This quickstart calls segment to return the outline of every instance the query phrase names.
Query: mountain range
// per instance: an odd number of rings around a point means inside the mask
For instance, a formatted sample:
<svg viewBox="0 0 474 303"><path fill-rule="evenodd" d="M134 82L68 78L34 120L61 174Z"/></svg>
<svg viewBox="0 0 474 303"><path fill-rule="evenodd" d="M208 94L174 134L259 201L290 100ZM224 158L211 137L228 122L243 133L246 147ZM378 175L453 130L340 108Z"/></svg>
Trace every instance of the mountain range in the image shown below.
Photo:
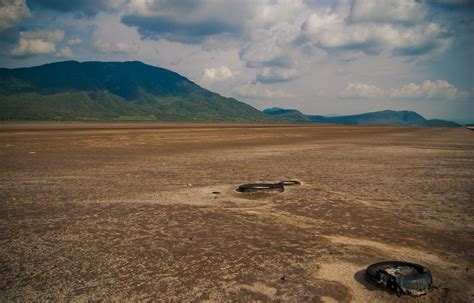
<svg viewBox="0 0 474 303"><path fill-rule="evenodd" d="M273 108L265 109L263 112L268 115L285 119L295 122L308 122L317 123L336 124L359 125L389 125L412 126L435 127L459 127L460 125L454 122L437 119L425 119L424 117L413 111L399 111L387 110L354 115L338 116L334 116L330 117L318 115L306 115L295 109L284 109L275 107Z"/></svg>
<svg viewBox="0 0 474 303"><path fill-rule="evenodd" d="M405 125L450 127L459 125L453 122L438 120L428 120L415 112L409 111L384 111L346 116L328 116L306 115L295 109L269 108L262 112L247 104L232 98L227 98L203 88L186 78L172 71L162 68L151 66L138 61L122 62L88 62L64 61L32 67L11 69L0 68L0 120L113 120L203 121L252 122L282 122L329 123L363 125Z"/></svg>
<svg viewBox="0 0 474 303"><path fill-rule="evenodd" d="M144 64L138 61L128 62L87 62L65 61L27 68L8 69L0 68L0 119L29 120L150 120L173 121L239 121L246 122L275 120L249 105L232 98L227 98L207 90L178 74L169 70Z"/></svg>

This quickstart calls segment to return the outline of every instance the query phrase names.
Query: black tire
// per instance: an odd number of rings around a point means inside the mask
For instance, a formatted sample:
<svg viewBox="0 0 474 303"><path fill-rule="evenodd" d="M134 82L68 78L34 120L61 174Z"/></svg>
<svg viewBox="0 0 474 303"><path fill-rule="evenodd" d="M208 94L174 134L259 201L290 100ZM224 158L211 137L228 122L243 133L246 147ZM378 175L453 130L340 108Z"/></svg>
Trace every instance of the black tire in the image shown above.
<svg viewBox="0 0 474 303"><path fill-rule="evenodd" d="M274 191L283 192L284 188L283 184L279 183L249 183L251 184L246 184L240 185L237 189L238 192L246 193L255 192L265 192Z"/></svg>
<svg viewBox="0 0 474 303"><path fill-rule="evenodd" d="M402 261L386 261L384 262L376 263L369 266L366 270L366 276L369 281L380 287L388 288L400 294L415 295L420 295L424 294L432 288L432 276L430 270L421 265Z"/></svg>
<svg viewBox="0 0 474 303"><path fill-rule="evenodd" d="M284 186L288 186L301 185L301 182L296 180L287 180L279 182Z"/></svg>

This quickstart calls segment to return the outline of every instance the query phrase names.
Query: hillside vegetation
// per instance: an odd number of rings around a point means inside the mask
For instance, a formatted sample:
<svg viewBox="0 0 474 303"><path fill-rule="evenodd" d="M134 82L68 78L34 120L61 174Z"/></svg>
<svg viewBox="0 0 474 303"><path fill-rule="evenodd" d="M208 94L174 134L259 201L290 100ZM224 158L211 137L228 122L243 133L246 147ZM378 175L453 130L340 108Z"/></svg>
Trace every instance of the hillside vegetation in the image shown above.
<svg viewBox="0 0 474 303"><path fill-rule="evenodd" d="M271 121L272 119L251 106L232 98L226 98L203 88L177 73L161 68L155 67L139 62L86 62L66 61L28 68L0 69L0 119L29 120L90 120L107 119L130 120L156 120L173 121L177 120L192 121Z"/></svg>
<svg viewBox="0 0 474 303"><path fill-rule="evenodd" d="M305 115L298 111L291 109L272 108L264 110L264 113L277 117L284 118L288 118L296 122L306 122L334 124L361 125L390 125L413 126L436 127L457 127L461 125L454 122L437 119L433 119L429 120L417 113L412 111L398 111L388 110L352 115L329 117L318 115Z"/></svg>

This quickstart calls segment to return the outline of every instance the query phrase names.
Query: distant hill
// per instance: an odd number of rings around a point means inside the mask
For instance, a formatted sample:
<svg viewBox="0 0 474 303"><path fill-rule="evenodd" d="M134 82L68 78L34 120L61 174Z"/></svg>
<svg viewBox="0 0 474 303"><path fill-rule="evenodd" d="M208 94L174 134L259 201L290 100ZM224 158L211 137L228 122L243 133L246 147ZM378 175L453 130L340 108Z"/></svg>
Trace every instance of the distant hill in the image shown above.
<svg viewBox="0 0 474 303"><path fill-rule="evenodd" d="M66 61L27 68L8 69L0 67L0 119L29 120L82 120L107 119L132 120L235 121L249 122L254 121L267 121L275 119L246 104L232 98L226 98L201 87L181 75L166 69L151 66L137 61L129 62L86 62Z"/></svg>
<svg viewBox="0 0 474 303"><path fill-rule="evenodd" d="M311 121L315 122L330 123L350 124L357 125L423 125L425 122L427 120L417 113L412 111L398 111L386 110L377 112L365 113L356 115L352 115L332 117L310 116Z"/></svg>
<svg viewBox="0 0 474 303"><path fill-rule="evenodd" d="M262 111L269 115L285 118L294 111L301 114L302 118L298 119L299 115L292 114L292 121L301 122L308 122L308 120L314 123L328 123L337 124L360 125L399 125L414 126L437 127L459 127L460 125L454 122L436 119L428 120L414 111L399 111L387 110L360 114L356 115L336 116L330 117L318 115L305 115L295 110L287 110L279 108L273 108Z"/></svg>
<svg viewBox="0 0 474 303"><path fill-rule="evenodd" d="M284 109L275 107L263 110L263 113L273 116L275 116L288 120L298 122L311 122L311 119L307 116L303 114L299 111L295 109Z"/></svg>
<svg viewBox="0 0 474 303"><path fill-rule="evenodd" d="M457 127L461 126L461 125L455 122L442 120L438 119L431 119L425 121L424 125L431 127Z"/></svg>

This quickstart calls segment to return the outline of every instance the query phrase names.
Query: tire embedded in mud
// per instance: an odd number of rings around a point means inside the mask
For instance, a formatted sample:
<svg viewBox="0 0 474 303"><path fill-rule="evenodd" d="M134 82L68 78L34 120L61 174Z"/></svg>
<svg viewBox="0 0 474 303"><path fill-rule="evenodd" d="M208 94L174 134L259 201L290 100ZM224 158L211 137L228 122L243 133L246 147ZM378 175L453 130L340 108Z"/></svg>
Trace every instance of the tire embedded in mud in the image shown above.
<svg viewBox="0 0 474 303"><path fill-rule="evenodd" d="M281 181L280 183L285 186L301 185L301 182L296 180L284 180L286 181Z"/></svg>
<svg viewBox="0 0 474 303"><path fill-rule="evenodd" d="M282 192L284 191L284 187L282 183L250 183L248 184L244 184L239 186L237 189L238 192L246 193L255 192L260 192L275 191Z"/></svg>
<svg viewBox="0 0 474 303"><path fill-rule="evenodd" d="M430 271L424 266L412 263L400 261L386 261L384 262L376 263L369 266L366 270L366 276L369 281L374 283L378 286L388 288L394 291L398 294L415 295L415 296L424 294L432 288L432 276Z"/></svg>

